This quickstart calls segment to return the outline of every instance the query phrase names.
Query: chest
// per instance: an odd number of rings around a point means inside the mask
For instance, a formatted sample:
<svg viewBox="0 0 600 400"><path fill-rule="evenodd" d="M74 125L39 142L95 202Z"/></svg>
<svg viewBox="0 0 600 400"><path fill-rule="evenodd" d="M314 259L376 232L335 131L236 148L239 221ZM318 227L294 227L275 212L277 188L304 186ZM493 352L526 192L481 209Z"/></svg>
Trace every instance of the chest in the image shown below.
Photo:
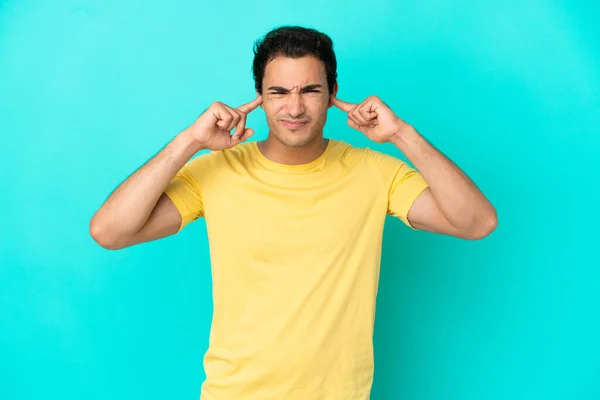
<svg viewBox="0 0 600 400"><path fill-rule="evenodd" d="M204 199L205 215L210 240L213 247L223 252L227 243L229 248L251 257L261 259L267 252L270 258L287 257L291 254L301 255L309 251L314 254L325 253L358 241L358 237L370 230L379 231L384 222L387 205L387 195L378 179L358 178L350 174L323 182L306 182L296 185L274 185L244 177L230 180L213 188Z"/></svg>

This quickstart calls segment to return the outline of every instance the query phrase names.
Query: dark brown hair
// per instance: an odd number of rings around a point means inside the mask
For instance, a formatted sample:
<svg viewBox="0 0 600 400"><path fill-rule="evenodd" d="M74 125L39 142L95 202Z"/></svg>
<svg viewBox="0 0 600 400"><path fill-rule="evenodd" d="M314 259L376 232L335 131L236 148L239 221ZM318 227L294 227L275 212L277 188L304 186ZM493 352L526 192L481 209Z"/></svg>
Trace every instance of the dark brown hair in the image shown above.
<svg viewBox="0 0 600 400"><path fill-rule="evenodd" d="M299 26L281 26L269 32L255 43L254 48L253 74L255 82L255 88L258 93L262 93L262 84L265 68L268 63L278 56L294 58L300 58L306 56L313 56L323 62L325 68L329 93L332 93L337 79L337 63L331 38L325 34L316 30Z"/></svg>

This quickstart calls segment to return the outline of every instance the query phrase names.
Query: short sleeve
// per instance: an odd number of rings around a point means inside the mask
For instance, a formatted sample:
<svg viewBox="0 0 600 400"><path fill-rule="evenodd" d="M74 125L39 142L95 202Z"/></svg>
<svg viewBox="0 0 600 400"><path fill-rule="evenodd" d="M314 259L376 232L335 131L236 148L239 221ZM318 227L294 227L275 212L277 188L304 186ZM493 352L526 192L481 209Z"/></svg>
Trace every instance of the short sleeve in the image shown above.
<svg viewBox="0 0 600 400"><path fill-rule="evenodd" d="M181 215L182 221L178 231L179 232L189 223L203 216L204 212L202 194L202 190L209 170L210 154L201 155L190 161L180 169L173 179L169 183L165 189L164 192L171 200Z"/></svg>
<svg viewBox="0 0 600 400"><path fill-rule="evenodd" d="M408 164L401 160L386 154L380 154L380 163L388 195L388 206L387 213L402 220L408 226L414 230L408 219L408 214L413 204L422 192L429 186L422 175Z"/></svg>

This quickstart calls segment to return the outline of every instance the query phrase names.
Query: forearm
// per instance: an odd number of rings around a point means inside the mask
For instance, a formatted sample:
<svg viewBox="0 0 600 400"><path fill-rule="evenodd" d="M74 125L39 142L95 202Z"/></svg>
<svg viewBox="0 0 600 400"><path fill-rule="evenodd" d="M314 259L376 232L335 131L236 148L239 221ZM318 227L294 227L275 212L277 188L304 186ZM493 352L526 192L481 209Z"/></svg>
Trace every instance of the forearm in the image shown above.
<svg viewBox="0 0 600 400"><path fill-rule="evenodd" d="M194 154L201 150L185 130L179 134L151 159L131 175L115 189L93 217L90 223L93 230L100 231L105 235L118 236L132 234L140 230L146 222L164 190L176 174Z"/></svg>
<svg viewBox="0 0 600 400"><path fill-rule="evenodd" d="M474 183L458 166L436 149L411 126L407 125L390 141L397 146L423 176L429 186L433 196L442 212L447 219L455 228L463 230L476 230L480 227L487 228L490 223L490 219L495 220L496 212L492 205Z"/></svg>

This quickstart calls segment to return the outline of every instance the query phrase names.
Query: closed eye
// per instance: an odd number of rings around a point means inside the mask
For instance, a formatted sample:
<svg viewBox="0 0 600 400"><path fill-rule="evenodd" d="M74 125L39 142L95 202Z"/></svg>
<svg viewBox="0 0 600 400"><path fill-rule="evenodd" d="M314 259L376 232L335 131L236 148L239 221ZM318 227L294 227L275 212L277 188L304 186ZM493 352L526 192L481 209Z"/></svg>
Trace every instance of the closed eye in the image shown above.
<svg viewBox="0 0 600 400"><path fill-rule="evenodd" d="M320 84L310 84L301 88L301 93L321 93L321 90L324 86ZM282 95L290 93L290 89L280 86L272 86L268 88L270 95Z"/></svg>
<svg viewBox="0 0 600 400"><path fill-rule="evenodd" d="M320 91L315 89L310 89L308 90L304 90L303 93L320 93ZM273 94L280 95L287 94L290 92L278 91L276 92L272 92L269 94Z"/></svg>

